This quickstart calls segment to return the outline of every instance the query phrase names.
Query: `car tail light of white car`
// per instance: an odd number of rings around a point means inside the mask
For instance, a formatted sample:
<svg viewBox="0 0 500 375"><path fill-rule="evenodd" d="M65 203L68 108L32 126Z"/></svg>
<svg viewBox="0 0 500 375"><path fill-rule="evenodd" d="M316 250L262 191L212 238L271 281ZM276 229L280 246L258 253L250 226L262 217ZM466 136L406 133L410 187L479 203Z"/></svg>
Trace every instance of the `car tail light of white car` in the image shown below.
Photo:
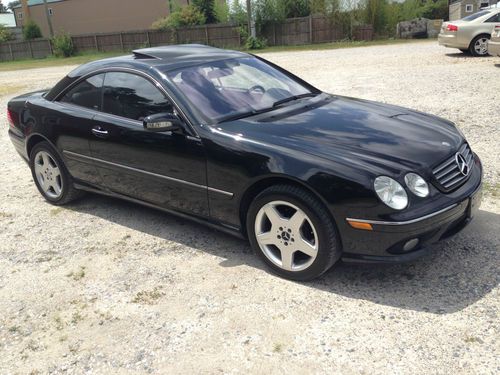
<svg viewBox="0 0 500 375"><path fill-rule="evenodd" d="M458 30L458 26L451 24L449 24L446 26L446 30L452 32L457 32Z"/></svg>
<svg viewBox="0 0 500 375"><path fill-rule="evenodd" d="M496 25L493 31L492 36L493 37L500 37L500 25Z"/></svg>

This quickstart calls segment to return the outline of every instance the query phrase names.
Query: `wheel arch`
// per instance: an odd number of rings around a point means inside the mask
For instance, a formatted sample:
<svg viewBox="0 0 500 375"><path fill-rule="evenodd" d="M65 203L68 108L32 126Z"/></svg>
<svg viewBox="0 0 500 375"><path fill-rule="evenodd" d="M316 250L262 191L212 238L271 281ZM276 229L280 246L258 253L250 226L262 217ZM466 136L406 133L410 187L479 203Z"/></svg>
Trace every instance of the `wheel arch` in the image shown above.
<svg viewBox="0 0 500 375"><path fill-rule="evenodd" d="M38 133L34 133L36 134L31 134L26 143L26 152L29 159L31 156L31 152L36 145L37 144L44 141L48 142L56 151L59 155L59 152L55 146L49 139L42 135Z"/></svg>
<svg viewBox="0 0 500 375"><path fill-rule="evenodd" d="M303 181L289 176L277 175L273 175L271 176L267 176L255 181L246 189L241 198L239 204L239 215L242 233L245 237L247 236L246 223L246 216L251 203L256 196L269 187L276 185L290 185L302 188L310 193L315 197L323 204L335 226L337 226L335 220L328 207L326 200L314 189L310 185Z"/></svg>

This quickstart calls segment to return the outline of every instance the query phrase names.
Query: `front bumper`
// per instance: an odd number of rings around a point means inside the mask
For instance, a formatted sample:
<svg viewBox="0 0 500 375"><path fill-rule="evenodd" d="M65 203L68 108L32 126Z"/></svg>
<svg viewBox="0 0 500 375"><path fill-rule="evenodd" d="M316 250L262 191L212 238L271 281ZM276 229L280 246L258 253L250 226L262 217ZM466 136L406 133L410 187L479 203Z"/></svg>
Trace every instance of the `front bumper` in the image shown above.
<svg viewBox="0 0 500 375"><path fill-rule="evenodd" d="M468 191L456 201L427 215L410 220L398 222L390 221L364 220L366 223L370 223L373 229L370 231L344 227L344 249L343 260L350 262L360 262L397 263L414 260L430 251L429 246L458 233L467 226L478 211L482 197L482 168L479 161L475 172L476 176L472 176L463 188Z"/></svg>
<svg viewBox="0 0 500 375"><path fill-rule="evenodd" d="M500 40L498 41L494 40L496 41L489 40L488 43L488 54L492 55L493 56L500 56Z"/></svg>

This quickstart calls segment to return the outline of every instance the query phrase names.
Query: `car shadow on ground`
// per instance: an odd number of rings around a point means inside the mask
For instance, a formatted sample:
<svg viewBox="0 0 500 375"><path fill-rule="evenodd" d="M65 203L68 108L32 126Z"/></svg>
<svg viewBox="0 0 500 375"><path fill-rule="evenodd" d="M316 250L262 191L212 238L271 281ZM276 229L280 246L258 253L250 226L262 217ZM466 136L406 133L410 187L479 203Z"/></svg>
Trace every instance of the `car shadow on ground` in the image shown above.
<svg viewBox="0 0 500 375"><path fill-rule="evenodd" d="M495 288L500 281L500 255L499 251L500 215L480 210L471 224L462 232L456 236L433 247L432 253L411 263L396 265L367 265L339 263L317 280L301 284L310 287L351 298L404 309L441 314L446 314L459 311L475 303ZM251 250L247 242L187 220L156 210L120 200L90 194L86 197L66 208L101 218L143 233L194 248L222 258L220 265L224 267L247 265L267 272L266 267Z"/></svg>

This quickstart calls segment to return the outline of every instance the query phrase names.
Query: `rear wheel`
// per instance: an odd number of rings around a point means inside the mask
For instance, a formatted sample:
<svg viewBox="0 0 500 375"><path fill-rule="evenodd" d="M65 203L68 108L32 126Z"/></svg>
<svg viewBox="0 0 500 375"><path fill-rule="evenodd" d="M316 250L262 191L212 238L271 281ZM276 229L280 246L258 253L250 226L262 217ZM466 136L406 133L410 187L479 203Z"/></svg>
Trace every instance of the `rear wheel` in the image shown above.
<svg viewBox="0 0 500 375"><path fill-rule="evenodd" d="M302 188L286 185L278 185L269 188L260 193L254 200L250 207L247 217L247 231L251 245L267 265L278 275L295 280L309 280L317 277L325 272L340 258L341 249L336 228L327 210L317 198Z"/></svg>
<svg viewBox="0 0 500 375"><path fill-rule="evenodd" d="M41 142L35 145L30 155L30 166L35 183L39 191L46 200L55 205L62 205L74 200L81 196L84 193L74 188L72 179L59 155L48 142Z"/></svg>
<svg viewBox="0 0 500 375"><path fill-rule="evenodd" d="M482 34L474 38L471 43L469 49L470 53L474 56L487 56L488 54L488 41L490 38L490 36L486 34Z"/></svg>

